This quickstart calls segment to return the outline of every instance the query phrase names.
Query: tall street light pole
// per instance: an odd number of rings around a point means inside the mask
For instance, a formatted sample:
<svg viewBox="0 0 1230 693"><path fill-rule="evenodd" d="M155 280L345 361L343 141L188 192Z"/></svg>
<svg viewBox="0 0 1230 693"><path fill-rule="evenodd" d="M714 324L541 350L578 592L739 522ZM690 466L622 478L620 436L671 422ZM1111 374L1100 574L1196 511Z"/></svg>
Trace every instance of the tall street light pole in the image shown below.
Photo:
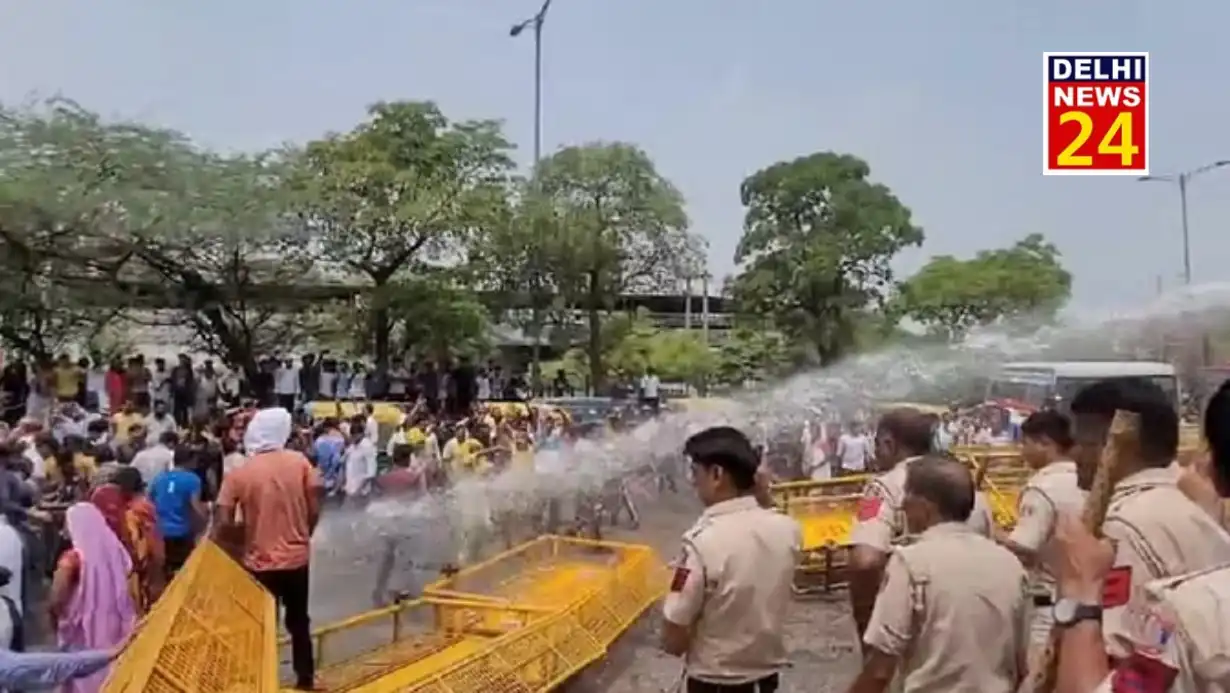
<svg viewBox="0 0 1230 693"><path fill-rule="evenodd" d="M543 74L542 59L542 41L544 24L552 0L543 0L541 7L534 15L513 25L509 31L510 37L517 38L528 27L532 27L534 40L534 123L533 146L533 166L535 175L542 158L542 135L543 125L542 108L543 104L542 89ZM531 379L533 392L540 395L542 391L541 354L543 332L541 322L541 312L535 307L533 322L535 326L532 345L531 366Z"/></svg>
<svg viewBox="0 0 1230 693"><path fill-rule="evenodd" d="M538 12L532 16L512 26L509 32L511 37L516 37L523 33L525 29L532 27L535 47L534 74L534 137L533 154L535 167L541 159L542 153L542 39L544 23L552 0L544 0Z"/></svg>
<svg viewBox="0 0 1230 693"><path fill-rule="evenodd" d="M1192 281L1192 269L1188 215L1187 192L1188 184L1192 178L1207 172L1230 165L1230 160L1219 160L1191 170L1173 174L1143 176L1137 180L1141 182L1155 182L1176 183L1179 191L1181 208L1181 226L1183 251L1184 279L1185 284L1190 285Z"/></svg>

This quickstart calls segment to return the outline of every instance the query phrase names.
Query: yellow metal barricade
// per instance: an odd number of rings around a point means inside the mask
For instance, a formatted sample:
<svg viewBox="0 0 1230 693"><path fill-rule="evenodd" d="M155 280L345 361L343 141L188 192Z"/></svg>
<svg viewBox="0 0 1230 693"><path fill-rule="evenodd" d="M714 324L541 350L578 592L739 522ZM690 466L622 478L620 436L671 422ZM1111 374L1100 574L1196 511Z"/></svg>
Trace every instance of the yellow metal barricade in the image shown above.
<svg viewBox="0 0 1230 693"><path fill-rule="evenodd" d="M548 536L534 540L429 585L425 598L373 611L315 631L321 685L331 691L455 693L536 693L551 690L606 654L607 648L667 591L668 571L649 547Z"/></svg>
<svg viewBox="0 0 1230 693"><path fill-rule="evenodd" d="M867 481L873 477L869 474L859 474L823 480L807 480L776 483L771 486L770 492L778 509L785 510L789 502L794 499L821 496L843 496L861 493Z"/></svg>
<svg viewBox="0 0 1230 693"><path fill-rule="evenodd" d="M279 690L276 612L274 600L248 573L215 545L206 540L194 553L151 611L133 642L117 660L103 688L107 693L235 693L270 693Z"/></svg>

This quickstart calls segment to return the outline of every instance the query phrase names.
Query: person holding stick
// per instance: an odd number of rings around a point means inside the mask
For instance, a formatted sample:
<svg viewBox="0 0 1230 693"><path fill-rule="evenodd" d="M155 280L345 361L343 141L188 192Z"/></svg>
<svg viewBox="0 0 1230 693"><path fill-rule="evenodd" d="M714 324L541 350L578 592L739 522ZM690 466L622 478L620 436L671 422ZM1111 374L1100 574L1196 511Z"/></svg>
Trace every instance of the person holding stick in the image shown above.
<svg viewBox="0 0 1230 693"><path fill-rule="evenodd" d="M1207 508L1193 501L1180 489L1175 471L1166 469L1177 447L1177 417L1160 389L1146 384L1101 382L1077 394L1072 403L1076 426L1078 472L1087 461L1088 450L1105 437L1107 413L1119 409L1139 416L1139 450L1119 463L1123 466L1103 528L1104 540L1070 514L1062 516L1056 531L1056 553L1052 569L1059 584L1055 618L1060 630L1056 693L1107 693L1132 690L1141 693L1220 693L1230 689L1230 653L1226 652L1226 624L1230 622L1230 537ZM1202 487L1215 488L1222 497L1230 493L1230 386L1227 382L1213 397L1206 413L1205 432L1212 457L1209 480Z"/></svg>
<svg viewBox="0 0 1230 693"><path fill-rule="evenodd" d="M1143 609L1144 586L1154 580L1176 576L1230 562L1230 537L1216 522L1177 487L1178 476L1170 466L1178 452L1179 422L1171 400L1160 387L1150 382L1123 379L1098 382L1077 393L1072 402L1078 485L1089 490L1115 410L1129 411L1139 416L1139 441L1134 451L1121 459L1102 532L1116 547L1116 559L1101 591L1102 621L1108 655L1119 660L1132 654L1128 638Z"/></svg>

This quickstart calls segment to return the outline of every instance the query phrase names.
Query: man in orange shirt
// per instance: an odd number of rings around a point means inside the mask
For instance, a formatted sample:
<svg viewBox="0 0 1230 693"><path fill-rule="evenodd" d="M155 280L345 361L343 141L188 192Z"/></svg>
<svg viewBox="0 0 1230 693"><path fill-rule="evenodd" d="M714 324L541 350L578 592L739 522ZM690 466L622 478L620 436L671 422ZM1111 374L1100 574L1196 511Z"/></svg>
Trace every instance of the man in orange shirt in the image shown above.
<svg viewBox="0 0 1230 693"><path fill-rule="evenodd" d="M310 542L320 516L321 479L305 456L285 447L292 430L292 415L282 407L259 410L250 421L244 434L244 446L249 457L246 463L226 476L219 493L215 537L241 536L241 561L258 582L271 592L285 610L285 626L292 643L292 661L299 690L314 689L315 673L308 609ZM242 511L242 527L238 526L237 510Z"/></svg>

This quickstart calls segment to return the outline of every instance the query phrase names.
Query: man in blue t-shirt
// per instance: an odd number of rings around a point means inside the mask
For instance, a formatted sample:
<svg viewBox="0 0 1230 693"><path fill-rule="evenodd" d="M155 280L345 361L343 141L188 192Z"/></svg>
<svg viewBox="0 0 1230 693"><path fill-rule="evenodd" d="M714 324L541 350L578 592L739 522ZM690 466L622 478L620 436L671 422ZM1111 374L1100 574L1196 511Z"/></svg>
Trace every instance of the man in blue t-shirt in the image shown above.
<svg viewBox="0 0 1230 693"><path fill-rule="evenodd" d="M150 484L148 495L155 508L159 530L165 541L165 562L168 578L174 575L184 564L195 546L198 532L204 526L207 512L201 500L202 485L200 478L192 469L196 456L191 448L182 447L175 449L172 469L159 473Z"/></svg>

